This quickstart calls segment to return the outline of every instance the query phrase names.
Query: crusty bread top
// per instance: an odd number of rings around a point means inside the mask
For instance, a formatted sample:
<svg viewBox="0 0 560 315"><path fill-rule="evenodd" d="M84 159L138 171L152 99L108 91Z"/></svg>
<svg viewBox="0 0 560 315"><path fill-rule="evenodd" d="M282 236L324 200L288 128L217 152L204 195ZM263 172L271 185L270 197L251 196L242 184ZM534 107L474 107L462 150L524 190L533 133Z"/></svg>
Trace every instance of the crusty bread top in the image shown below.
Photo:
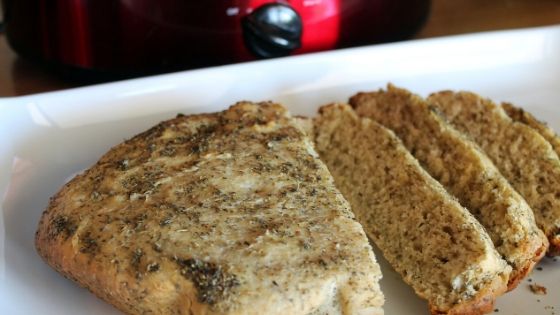
<svg viewBox="0 0 560 315"><path fill-rule="evenodd" d="M462 205L471 211L487 230L498 250L513 268L510 284L510 290L527 274L546 251L548 242L542 231L538 228L531 208L500 173L496 167L477 145L468 139L444 120L435 108L429 106L426 101L406 90L389 85L386 90L355 95L350 101L359 115L371 118L391 129L396 133L410 152L419 160L421 165L453 195L457 197Z"/></svg>
<svg viewBox="0 0 560 315"><path fill-rule="evenodd" d="M329 168L338 187L351 204L356 217L390 263L414 289L419 296L429 300L433 314L477 314L491 310L494 298L504 292L511 268L499 256L484 229L471 214L449 195L441 185L426 173L393 132L369 119L359 119L348 105L335 104L320 108L320 116L315 118L314 127L316 149Z"/></svg>
<svg viewBox="0 0 560 315"><path fill-rule="evenodd" d="M42 257L56 269L127 313L204 314L318 314L322 312L345 314L382 314L383 297L378 284L381 274L363 230L353 217L348 204L335 187L328 171L315 152L310 141L282 106L270 103L256 104L244 102L218 114L183 116L164 122L110 150L97 164L68 183L51 201L41 220L36 239L36 246Z"/></svg>
<svg viewBox="0 0 560 315"><path fill-rule="evenodd" d="M501 172L527 201L533 210L537 223L549 239L550 245L548 255L560 255L560 160L550 144L537 132L527 125L512 121L501 107L489 100L469 92L461 92L443 91L430 96L428 100L431 104L441 110L451 124L474 139L484 150Z"/></svg>

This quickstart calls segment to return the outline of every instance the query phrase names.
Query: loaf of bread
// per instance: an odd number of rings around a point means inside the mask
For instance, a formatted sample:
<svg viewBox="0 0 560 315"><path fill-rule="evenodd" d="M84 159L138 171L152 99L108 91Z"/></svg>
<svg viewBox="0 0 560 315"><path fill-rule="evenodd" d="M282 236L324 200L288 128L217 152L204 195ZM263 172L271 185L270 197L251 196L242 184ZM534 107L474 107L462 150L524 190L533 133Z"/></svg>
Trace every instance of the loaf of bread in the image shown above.
<svg viewBox="0 0 560 315"><path fill-rule="evenodd" d="M312 144L282 106L269 103L258 104L240 103L221 113L178 117L164 122L110 150L92 167L65 185L51 200L40 221L36 237L36 249L48 264L124 312L134 314L382 314L383 297L378 284L381 273L363 229L355 220L347 202L335 187L331 175L314 150ZM488 271L476 277L489 276ZM494 261L486 259L493 267Z"/></svg>
<svg viewBox="0 0 560 315"><path fill-rule="evenodd" d="M496 251L489 236L476 219L451 196L446 192L444 188L423 169L418 162L407 150L394 133L370 119L358 117L349 105L334 104L321 108L319 116L315 118L313 131L317 150L333 176L337 186L350 203L358 220L392 266L415 291L421 297L428 300L432 314L480 314L491 311L494 299L505 291L511 269Z"/></svg>
<svg viewBox="0 0 560 315"><path fill-rule="evenodd" d="M476 144L466 138L462 134L445 122L435 109L430 107L423 99L405 90L389 85L387 90L368 93L360 93L351 98L350 102L359 115L371 118L394 131L411 153L416 157L427 172L437 180L471 212L487 230L497 250L513 268L508 287L512 290L531 270L547 250L548 242L542 231L537 227L532 210L523 199L500 173L490 160Z"/></svg>
<svg viewBox="0 0 560 315"><path fill-rule="evenodd" d="M524 124L513 121L500 106L473 93L444 91L430 95L428 101L442 112L452 125L461 131L467 134L484 150L501 172L526 200L533 210L537 223L547 236L550 243L548 255L560 255L560 160L549 142L536 131Z"/></svg>

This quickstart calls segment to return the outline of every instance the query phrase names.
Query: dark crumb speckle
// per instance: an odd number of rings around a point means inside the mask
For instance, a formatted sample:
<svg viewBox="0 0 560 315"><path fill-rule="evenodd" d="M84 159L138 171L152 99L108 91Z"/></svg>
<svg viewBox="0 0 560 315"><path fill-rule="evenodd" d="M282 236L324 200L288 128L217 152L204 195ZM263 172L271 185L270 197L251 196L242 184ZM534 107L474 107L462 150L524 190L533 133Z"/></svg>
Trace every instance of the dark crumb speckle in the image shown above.
<svg viewBox="0 0 560 315"><path fill-rule="evenodd" d="M494 312L499 312L499 309L496 308L495 310L494 308Z"/></svg>
<svg viewBox="0 0 560 315"><path fill-rule="evenodd" d="M532 279L530 278L529 277L528 282L532 282Z"/></svg>
<svg viewBox="0 0 560 315"><path fill-rule="evenodd" d="M161 155L164 156L171 157L175 155L176 151L177 150L173 147L171 146L167 146L161 151Z"/></svg>
<svg viewBox="0 0 560 315"><path fill-rule="evenodd" d="M547 290L546 287L539 285L535 283L536 284L533 284L529 285L530 290L535 294L540 295L545 295L547 294Z"/></svg>
<svg viewBox="0 0 560 315"><path fill-rule="evenodd" d="M191 147L191 151L193 154L200 153L202 151L201 148L201 146L199 145L194 145Z"/></svg>
<svg viewBox="0 0 560 315"><path fill-rule="evenodd" d="M159 264L157 263L151 263L147 265L147 271L150 272L155 272L159 270L160 268Z"/></svg>
<svg viewBox="0 0 560 315"><path fill-rule="evenodd" d="M312 246L311 245L308 241L304 240L300 241L300 242L303 249L307 250L311 249Z"/></svg>
<svg viewBox="0 0 560 315"><path fill-rule="evenodd" d="M538 267L536 268L538 271L542 271L544 269L542 267Z"/></svg>
<svg viewBox="0 0 560 315"><path fill-rule="evenodd" d="M69 219L65 216L58 216L53 220L51 221L51 225L50 230L49 237L53 238L61 234L61 233L67 238L73 235L75 232L77 228L76 224L75 224Z"/></svg>
<svg viewBox="0 0 560 315"><path fill-rule="evenodd" d="M171 224L171 223L173 219L171 217L167 217L163 219L160 222L160 226L165 226Z"/></svg>
<svg viewBox="0 0 560 315"><path fill-rule="evenodd" d="M85 232L80 238L81 245L80 250L81 253L91 253L89 254L96 252L98 245L96 239L93 238L90 232Z"/></svg>
<svg viewBox="0 0 560 315"><path fill-rule="evenodd" d="M102 197L100 193L97 191L93 191L90 196L90 199L94 201L100 201Z"/></svg>
<svg viewBox="0 0 560 315"><path fill-rule="evenodd" d="M124 159L117 162L117 169L123 171L127 170L129 166L129 161L128 159Z"/></svg>
<svg viewBox="0 0 560 315"><path fill-rule="evenodd" d="M159 253L162 251L162 247L161 244L156 242L157 243L154 243L152 247L154 250L155 251Z"/></svg>
<svg viewBox="0 0 560 315"><path fill-rule="evenodd" d="M137 269L140 263L140 261L142 257L144 254L142 250L140 249L136 249L133 253L131 257L131 265L135 268Z"/></svg>
<svg viewBox="0 0 560 315"><path fill-rule="evenodd" d="M212 305L224 298L229 294L230 290L240 284L235 275L231 275L222 270L222 267L215 264L192 258L190 259L183 259L177 258L176 261L181 268L181 274L188 279L192 281L198 292L197 298L198 298L200 302Z"/></svg>

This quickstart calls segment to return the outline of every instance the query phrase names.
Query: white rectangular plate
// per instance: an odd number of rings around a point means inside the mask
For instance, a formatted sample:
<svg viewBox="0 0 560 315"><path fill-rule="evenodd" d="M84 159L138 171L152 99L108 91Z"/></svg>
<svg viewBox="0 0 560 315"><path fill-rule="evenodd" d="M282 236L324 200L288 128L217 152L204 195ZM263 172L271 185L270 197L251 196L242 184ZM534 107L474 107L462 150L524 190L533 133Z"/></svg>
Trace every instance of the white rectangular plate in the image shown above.
<svg viewBox="0 0 560 315"><path fill-rule="evenodd" d="M33 239L38 220L49 199L69 177L92 164L111 147L163 120L175 116L179 111L186 114L220 110L239 100L273 100L287 105L294 114L312 115L320 105L335 101L344 101L356 92L381 88L389 81L423 95L442 89L459 89L470 90L499 101L510 101L529 110L560 131L560 26L415 41L368 47L190 71L51 93L0 99L0 314L119 314L116 310L60 275L44 264L34 250ZM523 281L516 290L500 298L496 306L500 314L552 314L560 311L560 264L547 257L528 278L548 288L548 295L534 295L528 288L529 280ZM386 314L428 314L426 303L414 295L377 252L385 276L381 284L386 297Z"/></svg>

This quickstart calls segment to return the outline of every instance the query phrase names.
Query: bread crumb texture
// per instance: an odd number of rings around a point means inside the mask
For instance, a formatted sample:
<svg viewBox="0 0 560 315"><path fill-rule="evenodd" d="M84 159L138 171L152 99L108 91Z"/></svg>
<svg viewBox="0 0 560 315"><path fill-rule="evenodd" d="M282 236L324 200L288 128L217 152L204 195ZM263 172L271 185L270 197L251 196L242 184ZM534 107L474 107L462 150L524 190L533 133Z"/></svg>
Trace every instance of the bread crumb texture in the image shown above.
<svg viewBox="0 0 560 315"><path fill-rule="evenodd" d="M348 105L334 104L321 108L319 116L315 119L314 130L317 150L331 172L338 187L349 201L358 220L389 262L414 289L419 296L428 300L433 314L478 314L492 310L494 298L505 291L511 269L495 250L487 233L474 217L444 190L440 184L426 173L393 132L370 119L358 117Z"/></svg>
<svg viewBox="0 0 560 315"><path fill-rule="evenodd" d="M560 255L560 160L550 143L531 127L523 123L513 121L502 108L491 101L469 92L461 92L443 91L431 95L428 99L429 103L439 109L452 125L472 138L486 153L492 160L500 171L526 200L533 210L537 223L547 236L550 243L548 255Z"/></svg>
<svg viewBox="0 0 560 315"><path fill-rule="evenodd" d="M443 185L449 193L458 198L461 204L469 210L481 223L489 234L497 250L513 268L508 288L513 289L523 277L530 273L535 264L542 258L548 246L547 238L537 226L532 210L526 202L501 174L494 164L476 144L446 122L440 111L409 91L389 85L387 89L374 92L357 94L349 100L359 115L370 118L393 130L426 171Z"/></svg>

